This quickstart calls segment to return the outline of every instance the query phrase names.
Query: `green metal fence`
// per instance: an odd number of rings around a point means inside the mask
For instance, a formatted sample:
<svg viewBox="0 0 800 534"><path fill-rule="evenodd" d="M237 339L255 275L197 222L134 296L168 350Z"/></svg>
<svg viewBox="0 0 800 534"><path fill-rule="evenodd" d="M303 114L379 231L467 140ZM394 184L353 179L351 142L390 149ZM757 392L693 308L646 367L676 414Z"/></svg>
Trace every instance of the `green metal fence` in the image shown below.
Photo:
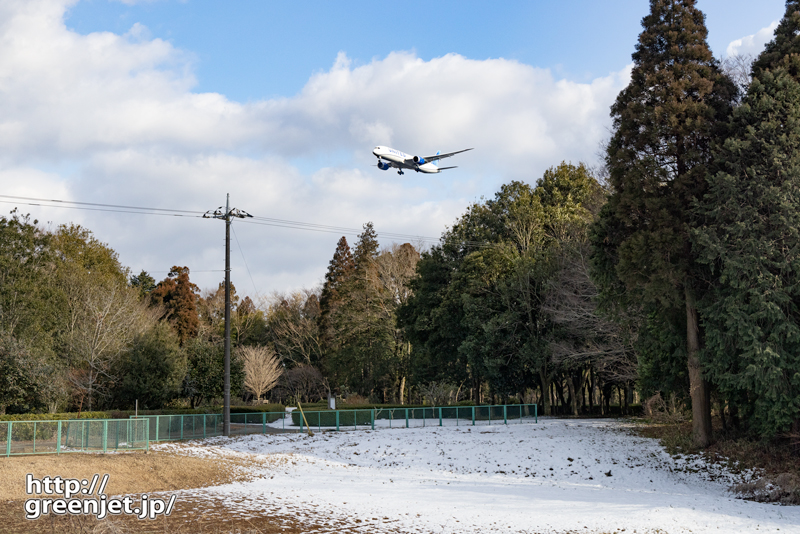
<svg viewBox="0 0 800 534"><path fill-rule="evenodd" d="M0 421L0 440L6 439L0 442L0 455L43 454L88 451L148 450L150 442L176 441L212 437L223 435L222 414L191 414L187 415L153 415L133 417L125 420L107 419L48 421ZM426 407L422 408L385 408L317 411L305 412L305 421L299 411L231 414L230 435L258 434L307 431L307 425L313 429L334 431L386 428L402 428L436 426L468 426L538 422L538 408L533 404L511 405Z"/></svg>
<svg viewBox="0 0 800 534"><path fill-rule="evenodd" d="M466 426L534 422L538 422L538 410L536 404L519 404L515 405L428 407L420 408L388 408L310 411L304 411L305 422L299 410L285 413L266 412L262 413L231 414L230 435L236 435L290 432L303 432L307 430L306 421L313 430L338 430L440 426ZM148 420L150 440L156 442L204 438L222 435L222 414L152 415L139 417Z"/></svg>
<svg viewBox="0 0 800 534"><path fill-rule="evenodd" d="M102 452L128 450L145 450L149 448L149 428L145 421L138 419L84 419L80 420L0 421L0 430L0 443L0 455L59 454L64 453L94 451Z"/></svg>
<svg viewBox="0 0 800 534"><path fill-rule="evenodd" d="M384 428L440 426L467 426L534 422L538 422L538 407L534 404L519 404L515 405L424 407L420 408L385 408L345 410L334 410L306 412L304 421L300 412L296 410L291 413L292 425L299 428L300 433L305 430L305 421L313 429L341 430L365 428Z"/></svg>

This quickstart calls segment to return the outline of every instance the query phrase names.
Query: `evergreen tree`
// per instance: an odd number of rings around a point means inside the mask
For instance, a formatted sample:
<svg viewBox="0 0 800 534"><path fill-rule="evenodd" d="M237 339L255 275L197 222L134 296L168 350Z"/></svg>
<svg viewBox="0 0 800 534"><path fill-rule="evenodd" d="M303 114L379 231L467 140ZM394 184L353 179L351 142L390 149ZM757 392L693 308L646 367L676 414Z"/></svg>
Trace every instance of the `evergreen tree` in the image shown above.
<svg viewBox="0 0 800 534"><path fill-rule="evenodd" d="M121 357L117 369L120 379L113 392L114 405L118 407L133 407L137 399L141 409L156 409L161 408L180 394L182 382L187 372L186 356L180 349L176 334L164 323L157 323L152 329L137 336L129 348Z"/></svg>
<svg viewBox="0 0 800 534"><path fill-rule="evenodd" d="M336 337L336 343L328 366L337 385L344 385L365 395L383 397L383 392L393 390L393 386L389 384L392 364L394 316L386 313L382 298L383 289L380 283L377 264L378 248L377 236L370 221L364 225L354 249L354 266L352 274L344 280L339 289L339 306L330 314L330 325Z"/></svg>
<svg viewBox="0 0 800 534"><path fill-rule="evenodd" d="M752 65L753 74L757 76L763 71L771 70L779 66L790 67L786 63L787 57L800 55L800 19L800 0L787 0L785 13L776 30L774 39L767 44L764 50ZM796 79L798 75L796 68L790 72Z"/></svg>
<svg viewBox="0 0 800 534"><path fill-rule="evenodd" d="M56 260L52 247L52 236L37 228L38 221L19 215L15 209L8 217L0 217L0 333L51 352L54 335L62 327L59 323L63 320L64 294L54 283L54 273L52 267Z"/></svg>
<svg viewBox="0 0 800 534"><path fill-rule="evenodd" d="M734 111L730 126L731 134L721 143L717 155L719 170L709 181L709 192L697 210L707 223L696 231L695 238L701 259L712 268L716 282L711 292L701 303L707 342L706 367L734 410L744 415L754 433L768 437L785 430L800 431L800 85L796 65L800 48L797 35L800 22L800 8L797 1L791 1L773 39L756 63L749 91L741 106Z"/></svg>
<svg viewBox="0 0 800 534"><path fill-rule="evenodd" d="M338 242L332 259L329 264L328 270L326 274L319 305L321 314L321 320L325 321L330 313L331 309L334 308L339 298L339 292L343 283L351 276L354 269L354 263L352 253L345 236L342 236Z"/></svg>
<svg viewBox="0 0 800 534"><path fill-rule="evenodd" d="M363 276L368 270L374 266L374 261L378 254L379 245L377 239L377 235L374 229L372 222L368 222L363 225L363 231L356 244L353 256L355 270L360 272Z"/></svg>
<svg viewBox="0 0 800 534"><path fill-rule="evenodd" d="M694 442L699 446L707 446L711 440L710 397L700 364L701 336L696 304L698 285L698 266L688 238L692 227L691 205L705 193L712 140L719 130L719 123L727 118L736 91L732 82L722 74L707 44L704 16L695 6L695 0L650 0L650 13L642 20L643 28L633 57L634 65L630 84L621 92L612 108L613 135L607 147L606 158L612 192L606 209L601 212L601 220L594 232L595 247L600 257L594 266L602 272L595 276L603 291L614 291L617 285L607 283L616 276L627 290L627 296L668 313L685 310L686 353L692 402Z"/></svg>
<svg viewBox="0 0 800 534"><path fill-rule="evenodd" d="M142 298L148 297L151 291L156 288L156 283L154 278L144 270L142 270L139 275L133 275L130 279L130 286L138 289Z"/></svg>
<svg viewBox="0 0 800 534"><path fill-rule="evenodd" d="M165 311L163 319L168 321L173 327L178 335L181 345L189 339L197 336L199 329L199 320L196 302L199 289L196 285L190 282L188 267L173 266L166 279L160 282L150 293L151 300L154 304L163 306Z"/></svg>

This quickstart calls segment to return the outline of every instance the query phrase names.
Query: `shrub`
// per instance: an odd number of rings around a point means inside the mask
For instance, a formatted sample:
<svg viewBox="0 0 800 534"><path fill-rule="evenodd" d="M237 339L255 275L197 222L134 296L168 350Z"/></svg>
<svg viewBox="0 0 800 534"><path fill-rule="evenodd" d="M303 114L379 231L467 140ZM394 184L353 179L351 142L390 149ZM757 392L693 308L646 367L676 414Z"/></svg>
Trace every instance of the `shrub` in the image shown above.
<svg viewBox="0 0 800 534"><path fill-rule="evenodd" d="M112 418L112 413L108 412L92 411L94 412L66 413L44 414L22 414L4 415L0 416L0 421L30 421L53 420L89 419L101 419Z"/></svg>

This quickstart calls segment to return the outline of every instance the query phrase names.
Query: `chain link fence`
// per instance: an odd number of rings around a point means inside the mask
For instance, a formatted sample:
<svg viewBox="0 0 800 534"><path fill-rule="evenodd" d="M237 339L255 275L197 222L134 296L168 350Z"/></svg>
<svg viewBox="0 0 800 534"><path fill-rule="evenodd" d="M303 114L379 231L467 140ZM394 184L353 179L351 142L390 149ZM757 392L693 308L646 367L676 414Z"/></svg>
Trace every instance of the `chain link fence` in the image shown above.
<svg viewBox="0 0 800 534"><path fill-rule="evenodd" d="M150 441L148 424L140 419L85 419L78 420L0 421L0 439L4 439L6 443L0 442L0 453L6 456L36 454L54 454L93 451L102 452L128 450L148 450Z"/></svg>
<svg viewBox="0 0 800 534"><path fill-rule="evenodd" d="M129 419L104 419L48 421L0 421L0 439L5 438L5 448L0 441L0 455L39 454L96 451L147 450L150 442L178 441L223 436L223 416L219 414L191 414L187 415L161 415L133 416ZM538 423L538 407L534 404L511 405L352 409L340 410L247 413L231 414L230 435L238 435L295 432L304 432L310 429L334 431L439 426L465 426Z"/></svg>

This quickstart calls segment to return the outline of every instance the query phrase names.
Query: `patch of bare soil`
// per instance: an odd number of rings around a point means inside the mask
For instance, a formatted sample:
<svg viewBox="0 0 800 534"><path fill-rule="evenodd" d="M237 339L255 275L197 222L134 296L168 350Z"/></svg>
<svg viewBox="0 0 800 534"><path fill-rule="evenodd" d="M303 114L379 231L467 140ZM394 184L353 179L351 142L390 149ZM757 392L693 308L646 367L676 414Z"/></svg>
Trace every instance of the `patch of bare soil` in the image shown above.
<svg viewBox="0 0 800 534"><path fill-rule="evenodd" d="M94 474L109 474L109 480L105 493L109 495L132 494L207 487L247 479L252 460L245 460L234 457L212 458L200 458L160 452L132 452L132 453L98 454L75 453L71 454L9 457L0 459L0 501L26 499L25 486L26 475L30 473L39 480L45 476L80 479L91 479Z"/></svg>
<svg viewBox="0 0 800 534"><path fill-rule="evenodd" d="M31 497L25 494L26 474L32 474L34 478L41 479L46 476L90 480L94 474L109 475L108 484L105 491L106 495L128 495L139 496L144 493L165 492L206 487L251 479L258 469L269 467L270 461L234 456L213 456L201 458L172 453L150 451L112 454L91 454L79 453L55 455L0 458L0 532L56 532L67 534L74 532L88 533L139 532L184 532L173 529L171 524L193 523L192 529L185 532L198 532L193 517L180 522L181 510L192 510L190 502L178 498L173 515L177 520L169 518L159 521L138 520L134 517L120 516L101 521L83 517L58 517L46 516L36 521L25 520L24 499Z"/></svg>
<svg viewBox="0 0 800 534"><path fill-rule="evenodd" d="M220 455L210 448L208 457L186 456L180 454L181 445L177 443L171 452L105 454L72 454L56 456L27 456L0 458L0 532L14 534L34 532L66 534L127 534L131 533L210 534L331 534L335 533L365 534L377 531L394 532L390 518L346 518L336 519L322 518L311 509L300 508L281 500L252 503L224 503L214 496L203 492L179 493L171 516L161 516L154 520L139 519L135 516L111 516L101 521L85 516L44 516L34 521L26 520L24 511L25 477L30 472L37 480L47 476L53 477L91 479L94 474L110 475L106 495L131 495L138 502L142 494L162 493L161 499L178 490L189 490L248 480L271 468L284 466L288 460L284 455L278 459L257 459L244 455Z"/></svg>

